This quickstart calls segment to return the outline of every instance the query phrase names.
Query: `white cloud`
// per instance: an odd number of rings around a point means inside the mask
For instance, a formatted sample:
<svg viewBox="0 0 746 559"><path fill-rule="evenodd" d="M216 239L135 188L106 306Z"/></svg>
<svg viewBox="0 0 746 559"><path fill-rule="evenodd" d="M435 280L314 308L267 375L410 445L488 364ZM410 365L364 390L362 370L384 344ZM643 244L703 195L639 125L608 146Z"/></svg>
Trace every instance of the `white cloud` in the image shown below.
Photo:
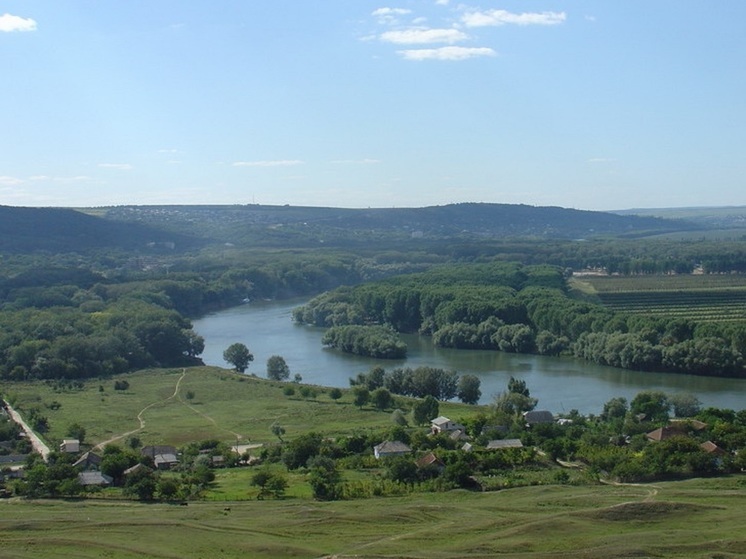
<svg viewBox="0 0 746 559"><path fill-rule="evenodd" d="M449 4L449 0L436 0L435 4L445 6Z"/></svg>
<svg viewBox="0 0 746 559"><path fill-rule="evenodd" d="M291 166L302 164L303 162L299 160L267 160L263 161L244 161L234 162L231 166L238 167L268 167Z"/></svg>
<svg viewBox="0 0 746 559"><path fill-rule="evenodd" d="M98 168L104 168L120 170L130 170L134 167L130 164L124 163L102 163L98 164Z"/></svg>
<svg viewBox="0 0 746 559"><path fill-rule="evenodd" d="M468 12L462 16L462 22L468 27L499 26L507 24L522 25L555 25L563 23L566 19L566 14L563 12L537 12L515 13L509 12L505 10L493 9L495 10L477 11L472 11Z"/></svg>
<svg viewBox="0 0 746 559"><path fill-rule="evenodd" d="M410 14L412 10L401 8L395 8L385 7L374 10L371 15L377 18L379 24L386 25L394 25L398 23L398 17Z"/></svg>
<svg viewBox="0 0 746 559"><path fill-rule="evenodd" d="M400 44L421 44L444 43L452 44L469 38L465 33L456 29L435 29L413 28L399 31L389 31L381 34L380 39L385 42Z"/></svg>
<svg viewBox="0 0 746 559"><path fill-rule="evenodd" d="M407 60L421 61L424 60L441 60L456 61L485 56L496 56L497 53L491 48L483 47L475 47L471 48L454 46L449 46L433 49L414 49L397 51L401 56Z"/></svg>
<svg viewBox="0 0 746 559"><path fill-rule="evenodd" d="M7 186L15 186L23 183L23 180L16 177L6 176L0 176L0 185Z"/></svg>
<svg viewBox="0 0 746 559"><path fill-rule="evenodd" d="M24 18L6 13L0 17L0 32L29 31L35 31L37 28L37 22L30 18Z"/></svg>
<svg viewBox="0 0 746 559"><path fill-rule="evenodd" d="M398 8L383 7L375 10L372 13L373 16L379 17L383 17L401 15L405 15L411 13L411 10L408 9Z"/></svg>

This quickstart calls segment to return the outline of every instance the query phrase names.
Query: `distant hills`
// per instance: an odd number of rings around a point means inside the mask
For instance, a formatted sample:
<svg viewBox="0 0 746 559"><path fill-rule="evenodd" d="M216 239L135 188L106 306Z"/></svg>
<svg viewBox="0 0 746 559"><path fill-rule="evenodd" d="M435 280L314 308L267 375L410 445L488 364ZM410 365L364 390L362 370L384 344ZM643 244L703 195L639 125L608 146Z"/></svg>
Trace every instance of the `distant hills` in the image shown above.
<svg viewBox="0 0 746 559"><path fill-rule="evenodd" d="M188 232L213 241L239 243L245 241L271 243L284 239L288 240L330 243L383 238L394 239L514 238L535 239L575 239L599 237L638 237L672 232L697 230L703 226L683 220L646 217L552 207L537 207L524 205L464 203L420 208L389 208L355 209L315 207L245 205L241 206L131 206L111 208L104 214L107 219L148 224L183 233Z"/></svg>
<svg viewBox="0 0 746 559"><path fill-rule="evenodd" d="M534 239L584 239L602 237L641 237L675 232L703 230L707 225L689 220L559 208L504 204L465 203L418 208L351 209L314 207L246 205L224 206L124 206L90 209L33 208L0 206L0 251L8 253L44 250L64 252L100 249L147 250L187 250L210 244L232 244L238 246L332 246L380 240L427 239L431 240L511 238Z"/></svg>
<svg viewBox="0 0 746 559"><path fill-rule="evenodd" d="M81 252L99 249L144 250L170 250L176 247L183 249L194 247L203 242L196 238L137 223L129 223L107 220L71 209L55 208L36 208L0 206L0 253L21 253L41 251L58 252Z"/></svg>

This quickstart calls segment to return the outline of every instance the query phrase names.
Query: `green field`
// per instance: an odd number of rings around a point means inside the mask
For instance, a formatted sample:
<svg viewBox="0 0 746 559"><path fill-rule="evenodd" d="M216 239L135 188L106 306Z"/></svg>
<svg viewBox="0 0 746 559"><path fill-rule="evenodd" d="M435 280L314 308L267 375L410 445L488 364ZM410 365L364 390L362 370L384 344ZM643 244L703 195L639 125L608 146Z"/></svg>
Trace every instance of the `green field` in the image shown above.
<svg viewBox="0 0 746 559"><path fill-rule="evenodd" d="M657 557L662 558L733 558L746 556L746 534L743 530L743 507L746 500L746 484L743 476L639 486L529 487L490 493L454 492L328 503L294 499L229 503L190 502L188 506L98 501L37 501L8 500L0 502L0 556L7 559L74 558L243 558L328 557L387 558L400 557L437 559L503 557L541 559Z"/></svg>
<svg viewBox="0 0 746 559"><path fill-rule="evenodd" d="M311 431L318 431L332 437L361 430L392 427L391 410L379 411L368 405L360 409L352 404L352 395L345 390L341 399L335 401L328 396L329 387L309 387L317 396L305 398L300 395L301 386L290 383L274 382L213 367L195 367L186 369L149 370L103 380L90 380L85 382L82 389L61 389L53 383L0 383L0 389L22 413L34 407L49 419L50 431L44 436L51 444L65 438L70 425L77 422L86 429L86 442L93 445L114 439L119 444L124 444L126 433L139 437L143 444L171 444L177 446L202 439L215 439L227 442L258 443L278 440L271 433L271 425L277 421L286 429L286 439ZM443 402L440 412L458 417L476 412L476 407ZM114 382L126 379L131 387L125 391L114 390ZM410 406L411 399L397 398L400 407ZM284 390L289 386L295 389L294 396L285 395ZM188 392L194 393L191 400L186 397Z"/></svg>
<svg viewBox="0 0 746 559"><path fill-rule="evenodd" d="M577 290L595 297L602 304L615 311L644 314L648 316L689 319L698 321L721 322L746 320L746 276L738 275L644 275L640 276L587 276L572 279Z"/></svg>

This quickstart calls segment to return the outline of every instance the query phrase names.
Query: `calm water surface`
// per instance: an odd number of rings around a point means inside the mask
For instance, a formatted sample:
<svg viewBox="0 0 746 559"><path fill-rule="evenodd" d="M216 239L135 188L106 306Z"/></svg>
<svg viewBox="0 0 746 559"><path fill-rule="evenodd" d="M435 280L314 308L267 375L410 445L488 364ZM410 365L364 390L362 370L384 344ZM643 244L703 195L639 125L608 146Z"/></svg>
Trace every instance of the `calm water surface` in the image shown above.
<svg viewBox="0 0 746 559"><path fill-rule="evenodd" d="M205 338L204 362L209 365L228 367L222 356L224 349L236 342L244 343L256 357L247 372L266 376L266 361L272 355L284 356L292 375L300 373L305 383L348 388L350 378L378 364L388 370L396 367L425 365L477 375L481 380L482 403L489 403L498 392L504 391L511 376L525 380L533 396L539 399L538 408L560 413L576 409L585 414L601 412L604 403L614 397L626 397L629 401L641 390L661 390L667 393L690 392L697 395L704 405L740 410L746 408L746 380L724 379L656 373L643 373L598 366L574 359L511 354L489 351L455 350L434 347L429 338L412 335L402 336L409 347L406 360L380 360L353 356L322 347L321 340L324 330L295 324L291 318L292 309L307 302L303 299L283 302L255 302L209 315L194 321L194 330Z"/></svg>

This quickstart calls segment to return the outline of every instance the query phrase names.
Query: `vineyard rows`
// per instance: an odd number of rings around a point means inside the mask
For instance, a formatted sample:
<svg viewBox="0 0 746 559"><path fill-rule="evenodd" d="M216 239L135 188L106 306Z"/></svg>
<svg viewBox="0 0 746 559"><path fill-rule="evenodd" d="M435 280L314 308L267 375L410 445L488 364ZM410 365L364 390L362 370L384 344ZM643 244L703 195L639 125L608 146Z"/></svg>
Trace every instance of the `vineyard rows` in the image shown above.
<svg viewBox="0 0 746 559"><path fill-rule="evenodd" d="M585 281L593 287L602 304L615 311L644 314L651 316L690 319L698 321L729 321L746 320L746 276L639 276L637 277L611 277L589 278Z"/></svg>

